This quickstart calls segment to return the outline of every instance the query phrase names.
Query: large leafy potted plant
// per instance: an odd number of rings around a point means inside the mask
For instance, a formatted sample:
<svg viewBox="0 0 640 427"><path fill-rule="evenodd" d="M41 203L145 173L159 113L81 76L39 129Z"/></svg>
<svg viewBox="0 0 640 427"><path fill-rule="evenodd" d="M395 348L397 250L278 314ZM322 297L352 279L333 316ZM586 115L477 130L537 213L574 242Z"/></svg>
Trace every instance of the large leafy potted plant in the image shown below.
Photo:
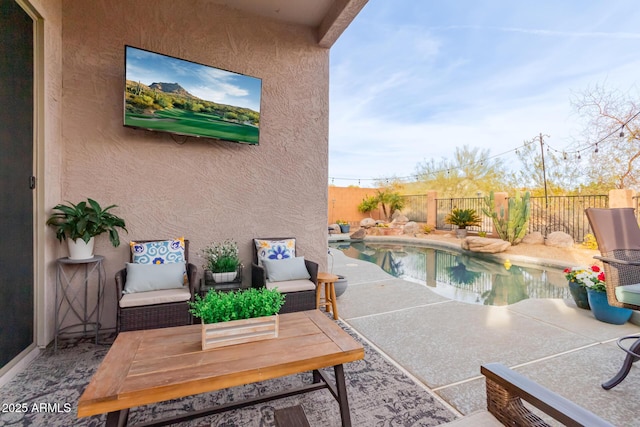
<svg viewBox="0 0 640 427"><path fill-rule="evenodd" d="M462 209L454 208L449 215L447 215L445 219L445 223L457 226L456 234L458 238L462 238L466 237L467 232L466 227L473 226L478 226L481 224L481 220L479 216L474 209Z"/></svg>
<svg viewBox="0 0 640 427"><path fill-rule="evenodd" d="M249 288L251 289L227 292L211 290L203 297L196 295L194 302L189 302L191 314L201 319L202 329L202 350L212 348L278 337L279 322L277 314L284 303L285 296L275 289L259 288Z"/></svg>
<svg viewBox="0 0 640 427"><path fill-rule="evenodd" d="M87 259L93 257L94 237L104 233L108 233L110 241L115 248L120 244L118 229L127 230L123 219L109 212L116 205L112 205L102 208L99 203L89 197L88 200L77 203L58 204L52 209L57 212L51 214L46 223L56 229L56 237L60 242L67 240L69 247L69 259Z"/></svg>
<svg viewBox="0 0 640 427"><path fill-rule="evenodd" d="M222 242L215 242L206 247L201 250L201 255L205 258L206 262L203 266L205 270L205 280L209 275L217 283L231 282L236 278L238 269L240 265L239 254L237 243L231 239L227 239Z"/></svg>

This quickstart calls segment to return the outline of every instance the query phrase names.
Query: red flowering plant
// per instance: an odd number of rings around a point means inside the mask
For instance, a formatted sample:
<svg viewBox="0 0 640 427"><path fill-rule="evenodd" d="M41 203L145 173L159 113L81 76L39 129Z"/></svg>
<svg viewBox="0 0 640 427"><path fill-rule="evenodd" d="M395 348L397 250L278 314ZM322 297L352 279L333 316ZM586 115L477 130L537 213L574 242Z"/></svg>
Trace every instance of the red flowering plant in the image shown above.
<svg viewBox="0 0 640 427"><path fill-rule="evenodd" d="M591 289L595 291L604 292L606 291L605 282L605 277L604 273L599 266L595 265L588 267L575 267L564 269L565 277L570 281Z"/></svg>

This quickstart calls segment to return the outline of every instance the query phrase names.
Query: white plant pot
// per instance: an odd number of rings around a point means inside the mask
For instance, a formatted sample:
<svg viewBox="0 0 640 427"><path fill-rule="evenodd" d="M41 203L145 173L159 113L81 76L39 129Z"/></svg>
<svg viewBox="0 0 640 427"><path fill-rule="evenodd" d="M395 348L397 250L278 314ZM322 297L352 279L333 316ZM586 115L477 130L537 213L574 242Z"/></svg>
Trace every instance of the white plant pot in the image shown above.
<svg viewBox="0 0 640 427"><path fill-rule="evenodd" d="M236 277L237 275L237 271L232 271L234 272L213 273L212 274L213 280L217 283L224 283L233 281Z"/></svg>
<svg viewBox="0 0 640 427"><path fill-rule="evenodd" d="M93 258L94 245L95 241L94 237L92 237L87 244L84 240L80 239L75 240L67 239L69 251L69 259L76 260L84 260Z"/></svg>

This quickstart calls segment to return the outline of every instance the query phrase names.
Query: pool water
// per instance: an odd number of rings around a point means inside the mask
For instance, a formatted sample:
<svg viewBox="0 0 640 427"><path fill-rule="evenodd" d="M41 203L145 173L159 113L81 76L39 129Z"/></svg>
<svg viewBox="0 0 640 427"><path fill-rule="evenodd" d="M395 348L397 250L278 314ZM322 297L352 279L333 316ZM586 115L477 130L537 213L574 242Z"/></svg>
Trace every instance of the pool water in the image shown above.
<svg viewBox="0 0 640 427"><path fill-rule="evenodd" d="M401 244L353 242L330 243L329 247L341 250L349 257L375 263L388 273L398 278L422 284L446 298L470 303L500 306L512 304L528 298L571 298L564 273L559 269L551 269L538 266L513 263L510 265L479 254L471 254L436 248L412 246Z"/></svg>

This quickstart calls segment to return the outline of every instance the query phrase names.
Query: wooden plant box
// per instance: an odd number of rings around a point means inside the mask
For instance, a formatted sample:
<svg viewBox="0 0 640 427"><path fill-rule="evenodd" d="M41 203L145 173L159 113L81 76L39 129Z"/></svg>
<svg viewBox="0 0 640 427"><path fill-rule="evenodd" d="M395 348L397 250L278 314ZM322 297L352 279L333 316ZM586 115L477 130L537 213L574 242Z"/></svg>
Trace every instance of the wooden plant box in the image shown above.
<svg viewBox="0 0 640 427"><path fill-rule="evenodd" d="M279 322L279 317L277 315L208 324L202 323L202 350L238 344L269 339L278 338Z"/></svg>

